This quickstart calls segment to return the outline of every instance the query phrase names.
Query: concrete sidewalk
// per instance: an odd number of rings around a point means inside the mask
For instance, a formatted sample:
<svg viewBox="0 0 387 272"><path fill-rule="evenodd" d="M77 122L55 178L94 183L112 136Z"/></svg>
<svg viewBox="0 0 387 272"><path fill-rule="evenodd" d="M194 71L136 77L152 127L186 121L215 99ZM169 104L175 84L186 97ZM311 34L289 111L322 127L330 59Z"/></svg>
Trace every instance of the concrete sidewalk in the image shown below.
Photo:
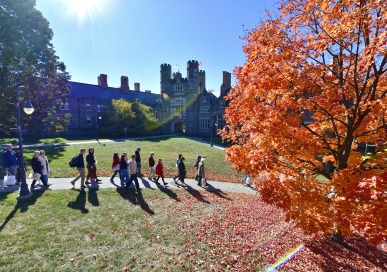
<svg viewBox="0 0 387 272"><path fill-rule="evenodd" d="M197 181L193 179L186 179L184 186L180 181L174 182L172 178L165 178L165 181L169 184L167 184L166 188L171 189L189 189L214 191L223 192L233 192L249 194L256 194L256 191L239 183L234 183L214 181L208 181L209 185L208 187L204 188L197 185ZM80 180L76 181L74 188L70 182L74 179L72 178L50 178L48 183L51 183L50 190L69 190L73 188L80 189ZM110 177L99 177L102 179L102 183L98 185L95 181L91 185L87 185L86 191L88 189L99 189L114 188L121 187L120 181L118 177L115 178L113 183L110 182ZM139 183L141 188L160 189L165 189L165 187L162 183L161 179L159 180L160 184L159 185L154 182L150 180L146 177L147 178L139 178ZM0 188L0 193L8 193L18 191L20 186L18 184L13 186L7 186L3 188ZM26 183L30 186L32 181L28 179ZM134 184L132 184L130 188L134 188ZM41 190L39 187L34 190Z"/></svg>

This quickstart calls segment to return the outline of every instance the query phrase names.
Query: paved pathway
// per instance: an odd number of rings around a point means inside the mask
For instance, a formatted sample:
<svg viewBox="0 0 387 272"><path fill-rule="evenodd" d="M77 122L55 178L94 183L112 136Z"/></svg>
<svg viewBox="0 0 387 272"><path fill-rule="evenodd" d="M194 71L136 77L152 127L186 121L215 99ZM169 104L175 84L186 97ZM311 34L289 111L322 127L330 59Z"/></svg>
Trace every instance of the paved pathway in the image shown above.
<svg viewBox="0 0 387 272"><path fill-rule="evenodd" d="M165 181L168 183L167 188L181 189L186 188L192 188L198 190L204 190L224 192L234 192L250 194L255 194L256 191L239 183L234 183L214 181L209 181L210 186L204 188L197 185L197 181L192 179L186 179L186 184L184 187L179 181L178 183L174 182L172 178L165 178ZM48 182L52 184L50 187L51 190L68 190L74 187L70 183L74 178L50 178ZM110 177L99 177L103 180L101 184L97 184L95 183L88 186L88 188L96 188L100 189L109 188L116 188L120 186L119 178L115 178L115 183L110 183ZM139 178L140 188L164 189L164 185L158 185L152 181L151 181L146 178ZM97 141L84 142L80 141L78 142L72 142L52 144L42 144L28 145L28 147L35 147L69 145L97 143ZM5 193L17 191L19 190L19 185L12 186L0 187L0 193ZM144 137L136 138L108 140L100 140L99 143L104 143L116 141L134 140L139 139L144 139ZM209 143L199 138L188 137L190 139L209 144ZM145 137L146 138L154 138L170 136L177 136L175 135L163 135L157 136ZM214 144L213 147L224 150L224 147ZM80 188L80 181L76 181L75 188ZM27 180L27 184L31 185L31 180ZM2 184L2 180L0 178L0 184Z"/></svg>
<svg viewBox="0 0 387 272"><path fill-rule="evenodd" d="M186 179L185 186L181 184L181 182L174 182L172 178L165 178L165 180L168 184L167 183L167 188L174 189L182 189L185 187L185 189L190 188L197 190L205 190L223 192L234 192L250 194L256 194L256 191L239 183L234 183L214 181L208 181L209 185L208 187L204 188L197 185L197 181L193 179ZM70 182L74 178L50 178L48 182L52 184L50 187L51 190L69 190L73 188ZM115 188L120 187L120 183L119 178L115 178L115 183L110 183L110 177L99 177L103 180L101 184L94 183L87 186L86 190L89 188L96 189ZM165 188L162 184L158 185L152 181L151 181L146 178L139 178L139 183L141 188L163 189ZM19 190L19 184L14 186L7 186L3 188L0 188L0 193L14 192ZM80 188L80 181L78 180L75 185L76 190ZM29 185L31 184L31 180L26 180ZM40 190L38 188L34 190Z"/></svg>

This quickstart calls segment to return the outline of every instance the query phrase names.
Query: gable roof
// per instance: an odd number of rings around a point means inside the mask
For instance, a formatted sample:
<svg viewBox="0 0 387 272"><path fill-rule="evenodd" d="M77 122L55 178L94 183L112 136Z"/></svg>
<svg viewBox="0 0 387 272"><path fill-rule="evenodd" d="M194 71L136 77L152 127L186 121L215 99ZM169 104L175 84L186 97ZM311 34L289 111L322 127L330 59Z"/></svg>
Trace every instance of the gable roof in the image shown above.
<svg viewBox="0 0 387 272"><path fill-rule="evenodd" d="M142 103L149 106L156 106L161 99L161 95L149 92L145 92L130 90L126 93L122 92L120 88L109 87L105 89L97 85L69 81L68 84L71 86L71 90L68 96L71 97L75 97L90 98L106 100L119 99L124 99L130 101L134 101L137 99Z"/></svg>

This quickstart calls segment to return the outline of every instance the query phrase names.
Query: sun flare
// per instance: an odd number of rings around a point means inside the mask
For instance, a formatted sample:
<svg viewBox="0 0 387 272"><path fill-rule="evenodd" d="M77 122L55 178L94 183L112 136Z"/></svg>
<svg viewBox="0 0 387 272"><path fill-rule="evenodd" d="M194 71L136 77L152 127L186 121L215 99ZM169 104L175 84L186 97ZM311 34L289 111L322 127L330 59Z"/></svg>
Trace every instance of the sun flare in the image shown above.
<svg viewBox="0 0 387 272"><path fill-rule="evenodd" d="M105 0L65 0L67 8L67 13L68 17L76 17L79 23L83 23L86 20L93 20L98 17L103 16L106 11L108 7L108 3L113 1Z"/></svg>

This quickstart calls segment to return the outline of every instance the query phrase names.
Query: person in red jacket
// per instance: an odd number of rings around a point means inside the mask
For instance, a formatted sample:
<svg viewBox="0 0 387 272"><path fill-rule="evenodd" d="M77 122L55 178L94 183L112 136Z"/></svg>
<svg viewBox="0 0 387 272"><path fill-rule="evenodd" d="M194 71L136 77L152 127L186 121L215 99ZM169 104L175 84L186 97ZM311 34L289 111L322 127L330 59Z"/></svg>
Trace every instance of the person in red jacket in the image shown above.
<svg viewBox="0 0 387 272"><path fill-rule="evenodd" d="M156 180L156 183L159 184L159 182L158 182L160 178L161 177L164 184L165 185L169 184L165 182L164 177L163 167L162 160L163 159L159 158L157 163L156 166L156 175L158 176Z"/></svg>
<svg viewBox="0 0 387 272"><path fill-rule="evenodd" d="M112 168L112 169L114 172L110 179L111 182L114 182L114 178L118 173L120 178L120 160L119 153L114 153L113 157Z"/></svg>

